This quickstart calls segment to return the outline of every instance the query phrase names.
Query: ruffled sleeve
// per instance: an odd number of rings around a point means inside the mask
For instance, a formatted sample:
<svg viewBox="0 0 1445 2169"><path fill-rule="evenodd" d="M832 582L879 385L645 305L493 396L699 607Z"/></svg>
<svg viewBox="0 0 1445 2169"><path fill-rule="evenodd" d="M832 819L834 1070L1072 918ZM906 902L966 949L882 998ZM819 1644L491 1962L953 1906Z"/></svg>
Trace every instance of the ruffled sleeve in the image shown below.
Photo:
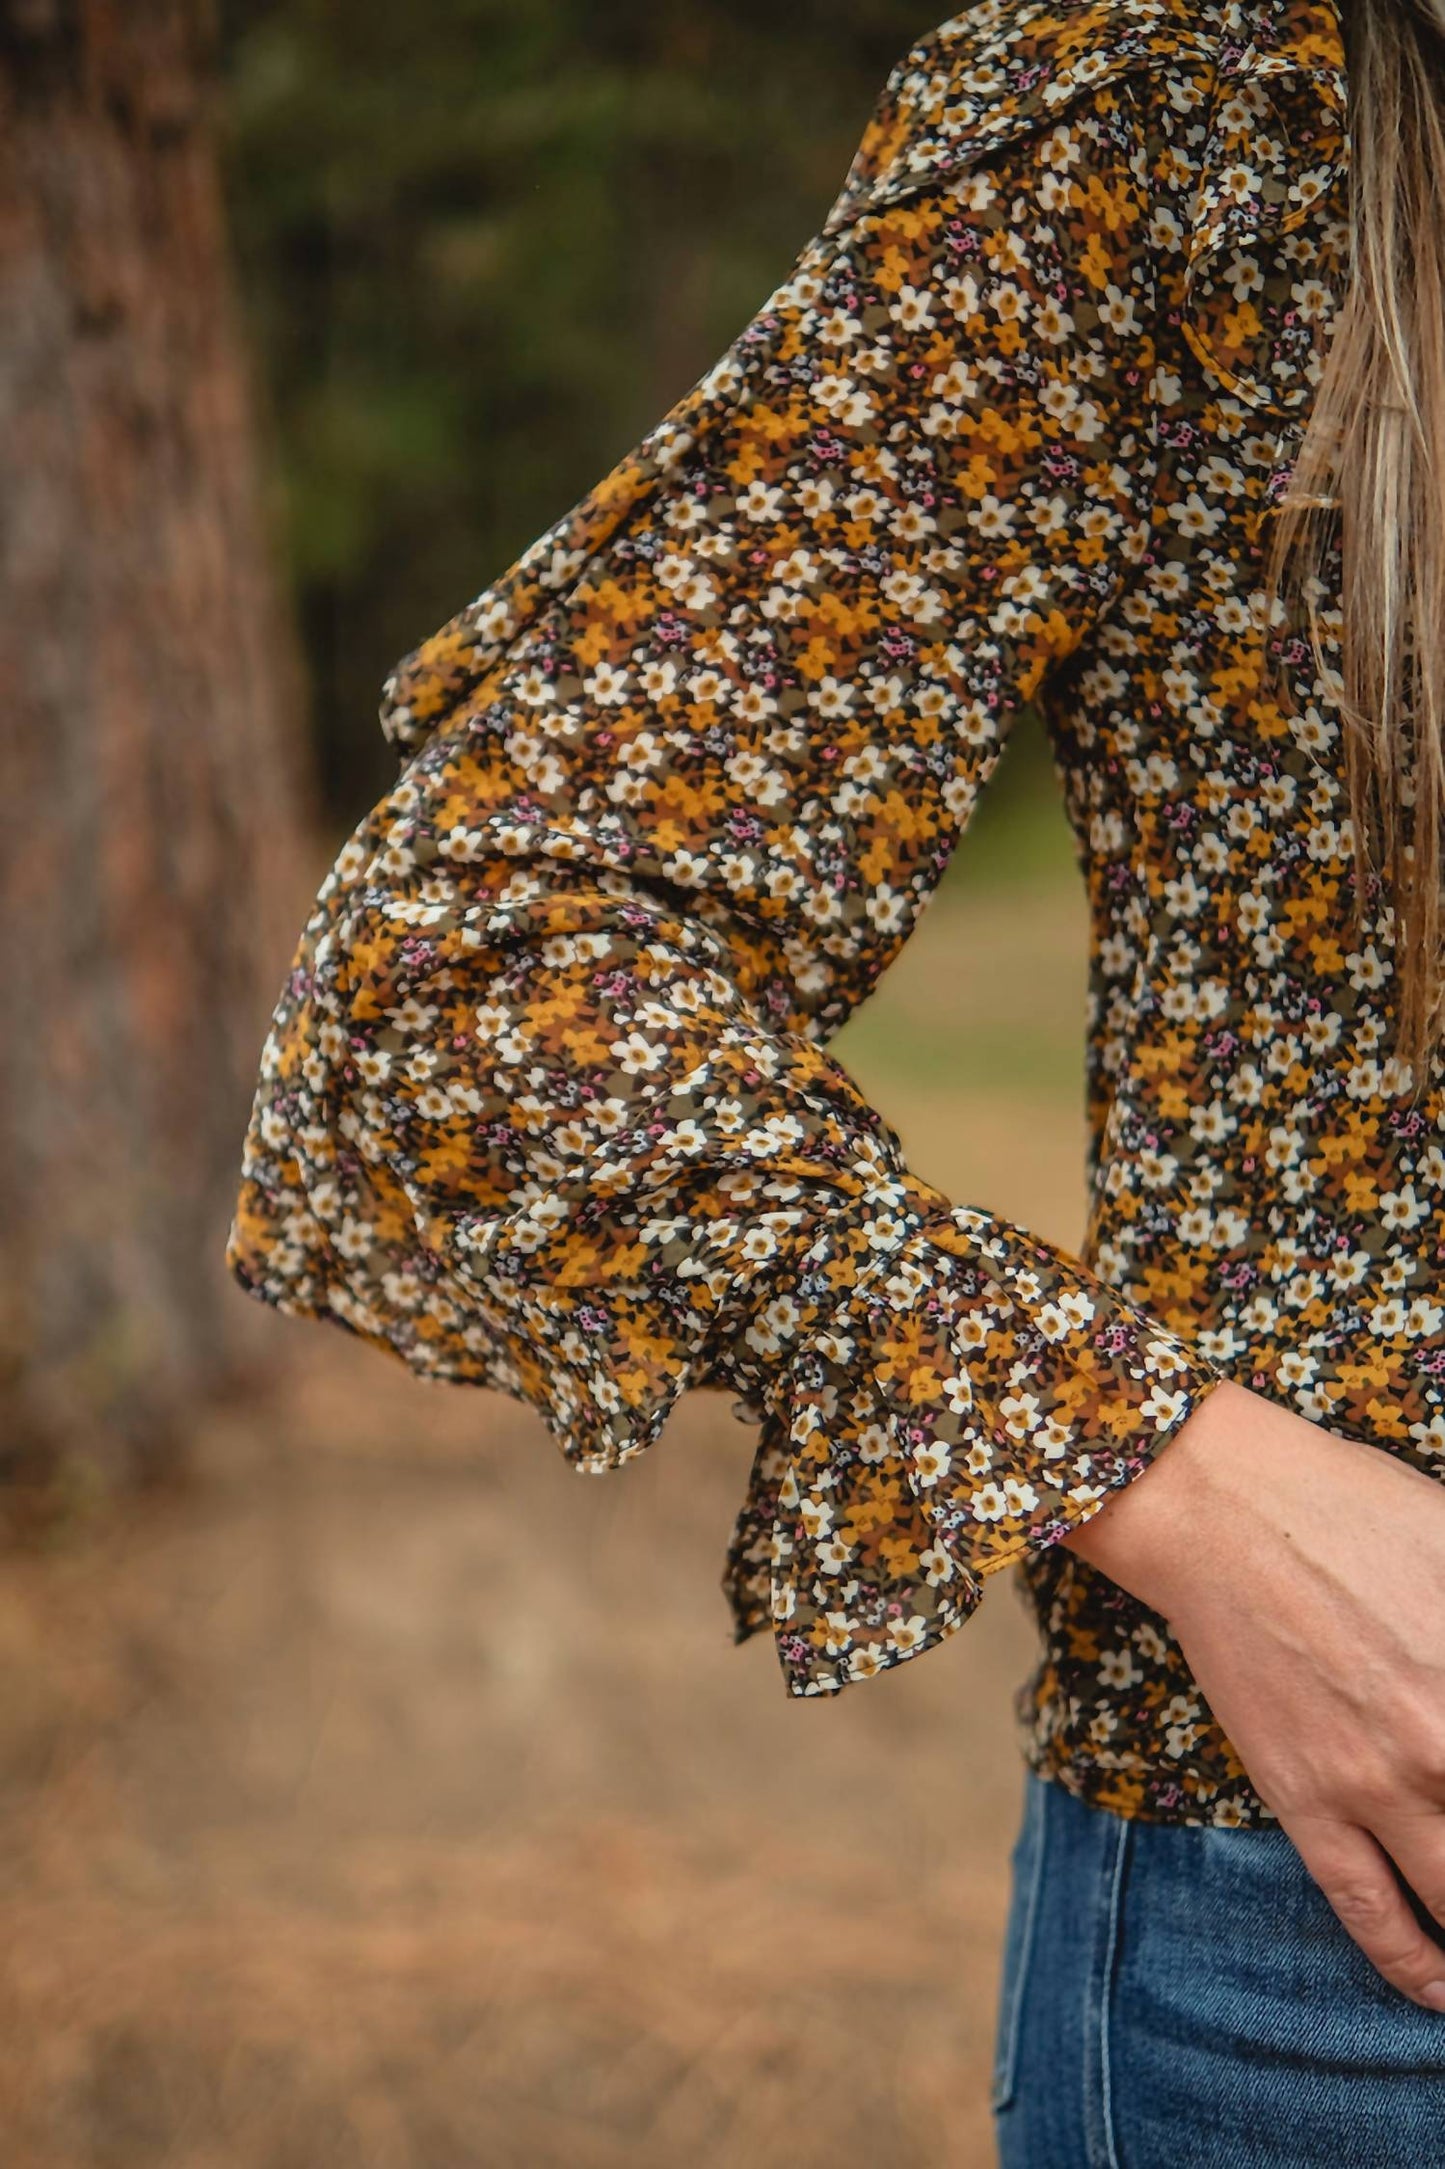
<svg viewBox="0 0 1445 2169"><path fill-rule="evenodd" d="M407 765L342 851L307 927L266 1048L228 1256L245 1286L283 1310L337 1321L431 1376L497 1387L532 1406L579 1469L609 1469L647 1447L686 1387L729 1389L761 1423L757 1459L725 1578L739 1637L771 1624L792 1693L826 1692L928 1648L969 1616L987 1573L1071 1530L1146 1467L1220 1378L1178 1318L1146 1314L1060 1247L930 1187L825 1042L877 984L933 892L1023 705L1078 660L1146 549L1151 511L1155 285L1148 245L1149 123L1133 79L1120 77L901 192L832 222L705 382L574 513L392 675L383 718Z"/></svg>

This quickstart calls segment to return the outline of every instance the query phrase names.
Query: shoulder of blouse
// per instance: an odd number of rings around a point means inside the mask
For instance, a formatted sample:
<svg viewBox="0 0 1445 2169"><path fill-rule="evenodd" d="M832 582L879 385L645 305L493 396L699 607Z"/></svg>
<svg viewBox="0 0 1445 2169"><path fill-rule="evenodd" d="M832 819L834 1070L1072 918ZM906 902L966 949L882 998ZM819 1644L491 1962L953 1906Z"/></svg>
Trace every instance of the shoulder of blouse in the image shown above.
<svg viewBox="0 0 1445 2169"><path fill-rule="evenodd" d="M382 690L380 724L404 761L417 752L483 683L536 613L575 583L586 564L692 449L736 409L768 364L787 306L835 261L862 220L921 193L936 192L1111 86L1152 77L1160 104L1179 119L1171 147L1175 171L1185 170L1187 205L1181 329L1215 379L1247 403L1289 412L1311 396L1309 374L1291 367L1266 379L1249 344L1240 350L1231 328L1239 316L1226 272L1236 253L1261 246L1334 205L1349 163L1342 0L979 0L970 9L941 23L905 53L886 79L833 208L776 293L712 368L583 499L529 546L516 563L394 667Z"/></svg>
<svg viewBox="0 0 1445 2169"><path fill-rule="evenodd" d="M1140 75L1161 79L1182 109L1199 115L1186 146L1195 168L1190 253L1196 263L1221 248L1285 230L1305 219L1348 155L1345 47L1339 0L977 0L977 4L937 26L905 54L888 77L823 233L843 233L865 215L940 185L1110 85Z"/></svg>

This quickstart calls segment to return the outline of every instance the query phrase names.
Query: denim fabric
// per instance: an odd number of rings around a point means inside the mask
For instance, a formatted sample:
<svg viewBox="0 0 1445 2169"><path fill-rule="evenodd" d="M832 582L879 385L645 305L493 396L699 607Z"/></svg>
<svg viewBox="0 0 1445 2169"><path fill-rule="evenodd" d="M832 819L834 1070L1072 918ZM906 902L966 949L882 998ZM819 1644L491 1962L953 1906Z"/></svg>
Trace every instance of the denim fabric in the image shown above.
<svg viewBox="0 0 1445 2169"><path fill-rule="evenodd" d="M1445 2169L1445 2015L1424 2010L1386 1983L1345 1932L1287 1836L1277 1828L1196 1828L1122 1819L1029 1772L1013 1870L993 2079L993 2108L1003 2169Z"/></svg>

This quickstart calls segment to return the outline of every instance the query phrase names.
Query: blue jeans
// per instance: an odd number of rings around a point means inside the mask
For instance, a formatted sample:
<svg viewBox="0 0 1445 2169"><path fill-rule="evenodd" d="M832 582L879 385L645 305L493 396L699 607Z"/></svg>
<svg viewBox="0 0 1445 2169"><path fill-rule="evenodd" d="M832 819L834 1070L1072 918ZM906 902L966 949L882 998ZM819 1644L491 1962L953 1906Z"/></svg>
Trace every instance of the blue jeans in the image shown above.
<svg viewBox="0 0 1445 2169"><path fill-rule="evenodd" d="M1023 1820L1016 1840L994 2069L993 2103L1001 2169L1441 2169L1445 2162L1445 2015L1425 2010L1388 1984L1348 1937L1283 1830L1179 1827L1123 1819L1027 1772Z"/></svg>

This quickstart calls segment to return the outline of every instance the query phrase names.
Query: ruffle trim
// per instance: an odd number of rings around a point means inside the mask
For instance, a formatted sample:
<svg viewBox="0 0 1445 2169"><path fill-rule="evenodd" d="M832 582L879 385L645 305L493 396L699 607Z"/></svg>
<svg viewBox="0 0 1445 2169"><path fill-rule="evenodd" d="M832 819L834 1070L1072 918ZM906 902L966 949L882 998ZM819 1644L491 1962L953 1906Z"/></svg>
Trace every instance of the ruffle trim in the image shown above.
<svg viewBox="0 0 1445 2169"><path fill-rule="evenodd" d="M1307 311L1295 303L1263 309L1237 290L1229 275L1235 258L1267 237L1274 241L1330 208L1339 221L1338 269L1345 274L1350 160L1347 87L1340 21L1332 4L1309 3L1262 9L1252 38L1223 48L1210 114L1208 139L1189 240L1182 333L1205 368L1243 402L1291 416L1310 404L1324 356L1330 312L1323 304ZM1265 26L1279 17L1292 33L1283 39Z"/></svg>
<svg viewBox="0 0 1445 2169"><path fill-rule="evenodd" d="M932 1647L962 1626L978 1606L985 1577L1064 1537L1092 1515L1108 1494L1137 1477L1225 1374L1121 1294L1101 1282L1090 1322L1040 1331L1041 1287L1058 1268L1060 1255L966 1207L947 1207L926 1184L918 1184L907 1231L842 1297L824 1330L815 1329L770 1386L749 1496L737 1522L724 1580L739 1641L771 1625L789 1693L799 1697L830 1693ZM1027 1375L999 1405L978 1400L968 1375L986 1319L1014 1310L1031 1351Z"/></svg>

